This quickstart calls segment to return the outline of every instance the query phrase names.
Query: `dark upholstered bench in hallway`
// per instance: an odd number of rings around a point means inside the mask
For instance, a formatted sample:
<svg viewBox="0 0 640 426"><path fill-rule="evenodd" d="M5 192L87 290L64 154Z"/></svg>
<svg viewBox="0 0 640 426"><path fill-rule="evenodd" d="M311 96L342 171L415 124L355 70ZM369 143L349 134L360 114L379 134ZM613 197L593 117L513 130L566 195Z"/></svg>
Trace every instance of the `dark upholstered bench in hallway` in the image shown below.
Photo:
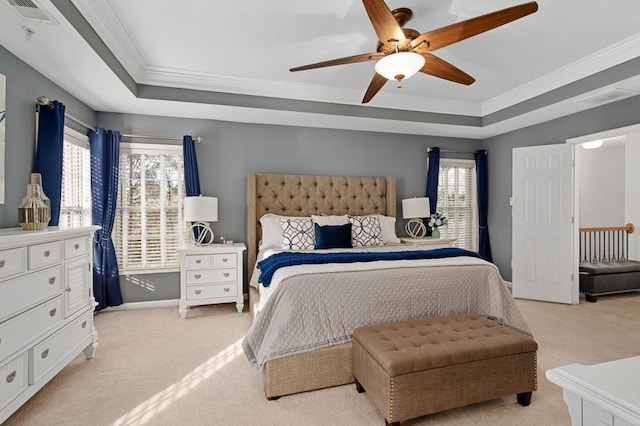
<svg viewBox="0 0 640 426"><path fill-rule="evenodd" d="M358 391L366 392L383 415L388 425L445 410L515 394L519 403L524 406L530 405L532 391L537 389L536 354L538 345L534 340L509 328L477 315L464 314L451 316L414 320L359 328L354 331L352 343L353 357L353 373Z"/></svg>

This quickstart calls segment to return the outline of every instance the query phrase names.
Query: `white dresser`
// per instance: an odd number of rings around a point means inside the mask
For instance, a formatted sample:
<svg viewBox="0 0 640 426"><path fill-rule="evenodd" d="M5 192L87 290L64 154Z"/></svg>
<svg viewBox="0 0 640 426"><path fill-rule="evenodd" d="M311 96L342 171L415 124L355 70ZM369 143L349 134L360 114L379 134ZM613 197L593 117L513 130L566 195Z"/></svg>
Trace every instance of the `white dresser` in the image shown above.
<svg viewBox="0 0 640 426"><path fill-rule="evenodd" d="M563 388L563 398L567 405L573 426L635 426L640 425L640 356L593 365L572 364L548 370L545 374L549 380Z"/></svg>
<svg viewBox="0 0 640 426"><path fill-rule="evenodd" d="M93 325L93 311L95 304L92 294L92 244L93 232L100 227L92 226L67 230L52 228L41 231L24 231L19 228L0 229L0 424L4 421L80 353L84 351L87 360L93 357L97 343L97 334Z"/></svg>
<svg viewBox="0 0 640 426"><path fill-rule="evenodd" d="M179 314L181 318L186 318L188 309L191 306L235 302L238 313L242 312L244 304L243 283L243 253L246 249L245 245L241 243L233 244L214 244L207 246L194 247L179 249L180 259L180 291Z"/></svg>

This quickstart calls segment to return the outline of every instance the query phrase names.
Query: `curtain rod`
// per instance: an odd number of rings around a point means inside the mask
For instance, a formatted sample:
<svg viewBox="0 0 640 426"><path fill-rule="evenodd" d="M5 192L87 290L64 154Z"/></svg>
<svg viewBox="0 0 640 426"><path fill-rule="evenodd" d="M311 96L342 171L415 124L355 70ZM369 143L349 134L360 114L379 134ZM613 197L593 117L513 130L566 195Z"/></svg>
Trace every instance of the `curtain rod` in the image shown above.
<svg viewBox="0 0 640 426"><path fill-rule="evenodd" d="M478 151L470 151L456 150L444 149L440 149L440 152L443 153L453 153L470 154L474 154ZM433 148L429 147L427 149L427 153L431 152ZM484 153L487 154L487 152L488 151L484 150Z"/></svg>
<svg viewBox="0 0 640 426"><path fill-rule="evenodd" d="M157 140L178 141L182 141L184 138L177 137L173 137L150 135L144 135L128 134L122 133L120 137L127 138L150 139ZM95 127L88 124L76 118L69 114L65 113L65 117L78 124L94 132L98 131ZM49 108L53 107L53 104L45 97L41 96L36 99L36 105L41 106L45 106ZM202 138L198 136L193 138L195 142L202 142Z"/></svg>

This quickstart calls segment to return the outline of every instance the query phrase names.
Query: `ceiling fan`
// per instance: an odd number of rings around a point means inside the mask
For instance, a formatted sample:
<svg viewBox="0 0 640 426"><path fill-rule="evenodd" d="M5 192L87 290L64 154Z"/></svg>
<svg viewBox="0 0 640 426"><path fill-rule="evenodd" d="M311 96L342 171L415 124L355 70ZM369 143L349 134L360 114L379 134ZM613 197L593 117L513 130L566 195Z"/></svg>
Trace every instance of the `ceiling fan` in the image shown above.
<svg viewBox="0 0 640 426"><path fill-rule="evenodd" d="M362 101L366 103L372 99L388 80L397 80L400 88L402 80L410 77L419 71L423 73L465 85L471 85L475 79L455 66L429 53L436 50L487 31L538 11L538 5L535 1L522 4L449 25L432 31L421 34L415 30L403 27L411 18L413 14L409 8L400 8L390 11L383 0L362 0L366 11L379 39L376 52L340 58L292 68L292 72L318 68L376 60L375 73Z"/></svg>

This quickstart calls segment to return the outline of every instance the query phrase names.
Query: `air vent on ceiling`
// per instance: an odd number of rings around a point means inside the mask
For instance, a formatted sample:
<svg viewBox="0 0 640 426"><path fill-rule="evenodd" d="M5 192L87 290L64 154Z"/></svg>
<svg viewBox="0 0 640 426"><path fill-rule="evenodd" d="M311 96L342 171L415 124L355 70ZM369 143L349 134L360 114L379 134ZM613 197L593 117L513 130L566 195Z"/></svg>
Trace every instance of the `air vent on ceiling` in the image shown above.
<svg viewBox="0 0 640 426"><path fill-rule="evenodd" d="M616 88L610 88L605 90L574 99L573 102L576 103L584 103L592 105L598 105L618 100L640 94L640 92L632 90Z"/></svg>
<svg viewBox="0 0 640 426"><path fill-rule="evenodd" d="M32 0L6 0L10 7L18 16L24 20L55 24L58 23L40 4Z"/></svg>

